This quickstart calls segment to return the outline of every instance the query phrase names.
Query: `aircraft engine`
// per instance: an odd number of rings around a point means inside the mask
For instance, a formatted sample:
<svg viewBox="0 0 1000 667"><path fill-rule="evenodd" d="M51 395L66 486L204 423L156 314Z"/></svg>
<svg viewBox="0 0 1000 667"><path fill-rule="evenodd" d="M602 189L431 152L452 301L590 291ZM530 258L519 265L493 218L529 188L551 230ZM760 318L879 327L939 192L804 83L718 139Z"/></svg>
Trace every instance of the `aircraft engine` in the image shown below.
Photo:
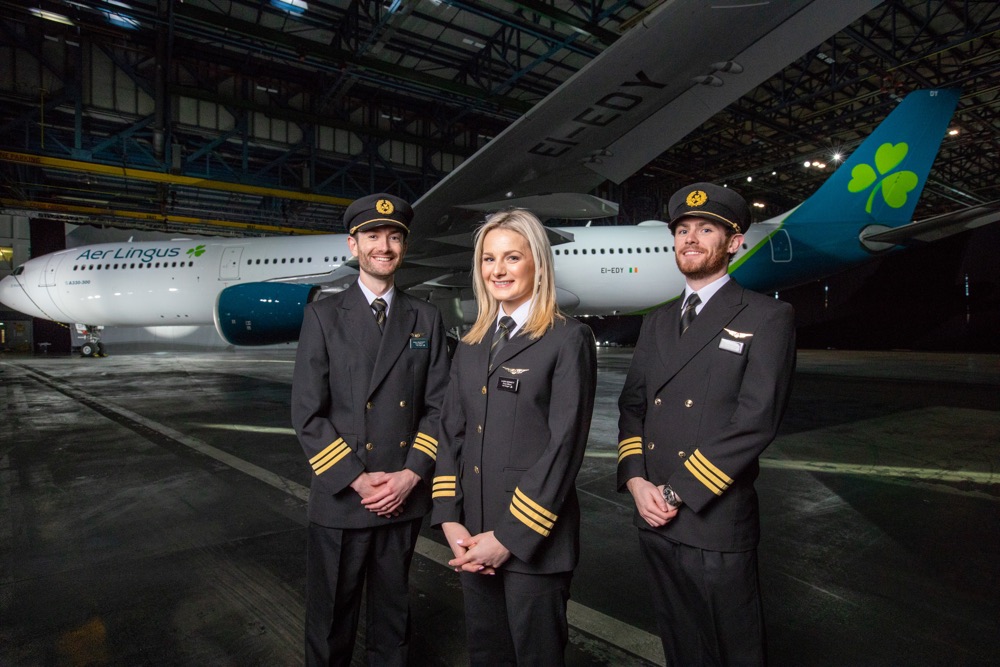
<svg viewBox="0 0 1000 667"><path fill-rule="evenodd" d="M218 297L214 314L216 330L225 341L238 346L254 346L297 341L303 319L303 308L320 294L320 287L313 285L282 283L257 282L230 286L223 290Z"/></svg>

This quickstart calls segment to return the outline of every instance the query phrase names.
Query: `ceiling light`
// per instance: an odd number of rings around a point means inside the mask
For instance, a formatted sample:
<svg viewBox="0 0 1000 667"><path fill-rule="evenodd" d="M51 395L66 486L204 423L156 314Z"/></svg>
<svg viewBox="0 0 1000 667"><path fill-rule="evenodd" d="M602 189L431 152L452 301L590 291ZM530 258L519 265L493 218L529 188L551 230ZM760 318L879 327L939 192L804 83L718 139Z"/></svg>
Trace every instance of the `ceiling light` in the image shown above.
<svg viewBox="0 0 1000 667"><path fill-rule="evenodd" d="M271 0L271 4L277 8L292 13L301 14L308 10L308 2L305 0Z"/></svg>
<svg viewBox="0 0 1000 667"><path fill-rule="evenodd" d="M38 17L47 20L71 26L75 25L68 17L52 12L35 8L29 8L29 12Z"/></svg>
<svg viewBox="0 0 1000 667"><path fill-rule="evenodd" d="M960 130L957 128L952 128L948 130L948 135L951 136L956 136L960 134Z"/></svg>

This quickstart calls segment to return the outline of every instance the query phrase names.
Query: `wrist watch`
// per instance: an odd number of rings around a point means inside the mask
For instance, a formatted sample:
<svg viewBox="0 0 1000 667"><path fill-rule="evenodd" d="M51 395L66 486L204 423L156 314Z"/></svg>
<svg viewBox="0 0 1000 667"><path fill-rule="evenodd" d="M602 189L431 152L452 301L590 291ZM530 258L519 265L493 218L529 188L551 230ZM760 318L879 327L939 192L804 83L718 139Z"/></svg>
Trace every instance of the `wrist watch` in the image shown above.
<svg viewBox="0 0 1000 667"><path fill-rule="evenodd" d="M672 488L669 484L665 484L663 490L663 498L668 505L675 508L680 508L683 504L682 500Z"/></svg>

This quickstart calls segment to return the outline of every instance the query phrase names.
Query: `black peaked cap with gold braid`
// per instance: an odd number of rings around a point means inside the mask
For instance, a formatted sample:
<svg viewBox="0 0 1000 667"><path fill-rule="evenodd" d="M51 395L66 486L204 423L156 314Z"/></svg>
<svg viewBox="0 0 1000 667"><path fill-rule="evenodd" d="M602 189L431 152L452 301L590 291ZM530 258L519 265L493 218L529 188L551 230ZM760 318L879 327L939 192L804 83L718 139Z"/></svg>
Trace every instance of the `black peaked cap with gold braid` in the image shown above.
<svg viewBox="0 0 1000 667"><path fill-rule="evenodd" d="M677 222L684 217L697 217L717 222L729 227L739 234L745 234L752 221L749 207L745 199L738 193L731 189L710 183L696 183L680 189L671 196L668 207L670 217L669 228L673 231Z"/></svg>
<svg viewBox="0 0 1000 667"><path fill-rule="evenodd" d="M408 234L410 225L413 218L413 211L410 204L397 196L385 193L379 193L356 199L346 210L344 216L345 226L350 234L374 227L386 225L394 226L401 229Z"/></svg>

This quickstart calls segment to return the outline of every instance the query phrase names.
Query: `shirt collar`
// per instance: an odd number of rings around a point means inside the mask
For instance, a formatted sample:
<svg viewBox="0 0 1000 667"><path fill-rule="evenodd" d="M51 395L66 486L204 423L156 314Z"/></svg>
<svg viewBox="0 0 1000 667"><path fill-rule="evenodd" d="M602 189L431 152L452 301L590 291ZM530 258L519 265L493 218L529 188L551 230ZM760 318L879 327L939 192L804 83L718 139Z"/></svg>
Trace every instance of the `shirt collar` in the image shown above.
<svg viewBox="0 0 1000 667"><path fill-rule="evenodd" d="M701 301L694 311L699 314L707 303L730 279L729 274L726 274L716 280L698 290L693 290L690 286L686 284L681 303L685 302L687 298L691 293L696 291Z"/></svg>
<svg viewBox="0 0 1000 667"><path fill-rule="evenodd" d="M387 304L386 312L388 315L388 312L391 307L395 291L394 285L389 288L385 294L377 295L373 292L359 279L358 284L362 291L369 305L371 305L375 298L381 297Z"/></svg>
<svg viewBox="0 0 1000 667"><path fill-rule="evenodd" d="M510 316L515 322L515 328L508 334L511 339L521 329L522 325L526 322L530 315L533 301L530 299L517 308ZM498 310L497 318L494 327L494 331L499 325L499 320L505 315L502 306Z"/></svg>

